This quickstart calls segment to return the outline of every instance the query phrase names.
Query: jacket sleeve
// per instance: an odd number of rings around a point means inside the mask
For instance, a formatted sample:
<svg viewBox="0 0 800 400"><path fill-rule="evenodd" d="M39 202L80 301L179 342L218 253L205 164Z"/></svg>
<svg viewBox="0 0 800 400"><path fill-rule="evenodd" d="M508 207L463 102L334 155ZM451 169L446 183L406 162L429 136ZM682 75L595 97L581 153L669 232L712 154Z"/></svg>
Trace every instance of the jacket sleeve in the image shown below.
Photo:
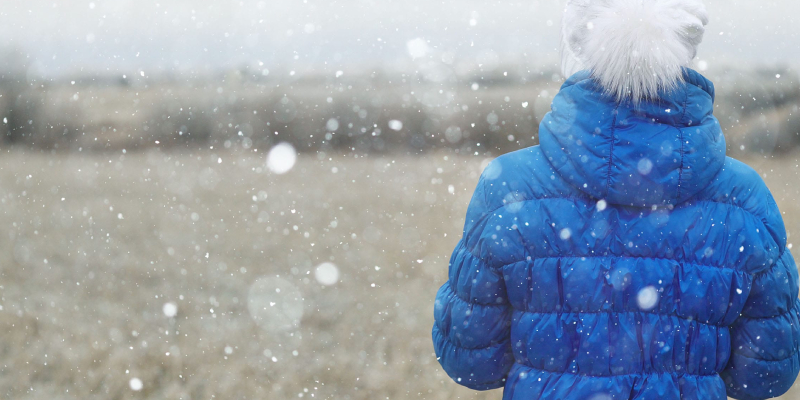
<svg viewBox="0 0 800 400"><path fill-rule="evenodd" d="M432 331L433 341L437 359L450 377L459 384L477 390L487 390L502 387L513 362L510 343L510 329L511 311L506 295L506 289L501 269L493 267L479 251L482 233L491 212L487 204L482 177L470 203L463 236L452 254L449 265L449 279L437 293L434 309L435 322Z"/></svg>
<svg viewBox="0 0 800 400"><path fill-rule="evenodd" d="M785 246L780 256L769 268L752 276L751 290L742 313L731 327L731 355L726 368L721 374L726 386L728 396L741 400L765 399L780 396L789 390L800 372L800 354L798 350L800 343L800 303L798 299L798 272L793 258L789 250Z"/></svg>

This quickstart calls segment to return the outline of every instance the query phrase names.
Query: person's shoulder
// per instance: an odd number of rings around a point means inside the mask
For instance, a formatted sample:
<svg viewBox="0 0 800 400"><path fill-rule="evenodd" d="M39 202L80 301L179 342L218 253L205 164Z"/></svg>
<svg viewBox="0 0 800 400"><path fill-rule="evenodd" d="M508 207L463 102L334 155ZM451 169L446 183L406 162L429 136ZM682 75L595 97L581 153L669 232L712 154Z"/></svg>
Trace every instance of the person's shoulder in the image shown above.
<svg viewBox="0 0 800 400"><path fill-rule="evenodd" d="M722 171L720 173L723 177L727 175L730 176L736 176L744 180L748 183L755 186L761 186L765 185L764 181L756 170L745 162L726 156Z"/></svg>
<svg viewBox="0 0 800 400"><path fill-rule="evenodd" d="M482 181L488 202L498 207L510 201L530 200L546 198L582 196L582 194L564 180L547 159L539 146L533 146L502 155L491 161L486 167L482 175Z"/></svg>
<svg viewBox="0 0 800 400"><path fill-rule="evenodd" d="M770 193L763 179L755 169L743 162L727 156L723 166L717 175L700 195L704 197L720 200L724 198L731 202L744 205L750 200L763 199L764 196Z"/></svg>
<svg viewBox="0 0 800 400"><path fill-rule="evenodd" d="M498 180L505 181L514 179L531 170L537 170L542 169L544 158L539 146L532 146L504 154L497 157L488 163L483 173L484 180Z"/></svg>
<svg viewBox="0 0 800 400"><path fill-rule="evenodd" d="M706 188L697 195L697 199L729 204L745 211L753 215L774 231L777 236L781 236L783 231L783 224L781 215L774 198L761 175L752 167L743 162L727 156L722 169ZM775 237L776 241L780 242L781 238Z"/></svg>

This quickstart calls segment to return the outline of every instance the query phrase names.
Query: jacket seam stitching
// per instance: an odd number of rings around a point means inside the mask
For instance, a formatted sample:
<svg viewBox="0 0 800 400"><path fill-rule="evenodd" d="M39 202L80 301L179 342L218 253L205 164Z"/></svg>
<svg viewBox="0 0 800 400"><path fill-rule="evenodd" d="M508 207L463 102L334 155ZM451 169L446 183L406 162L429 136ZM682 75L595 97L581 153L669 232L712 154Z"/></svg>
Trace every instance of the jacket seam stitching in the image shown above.
<svg viewBox="0 0 800 400"><path fill-rule="evenodd" d="M546 200L581 200L594 199L590 196L583 197L579 196L544 196L535 198L512 201L494 208L486 212L485 216L490 216L499 210L513 204L537 201ZM674 206L673 210L686 207L700 203L711 203L724 205L739 209L754 217L763 223L766 228L766 220L756 214L740 205L733 203L711 200L694 200L692 201L683 202ZM650 209L652 206L643 207L622 205L622 206L643 209Z"/></svg>
<svg viewBox="0 0 800 400"><path fill-rule="evenodd" d="M525 362L517 362L520 366L549 374L558 375L566 374L574 376L593 378L603 378L618 377L635 376L639 377L643 375L669 375L678 377L683 376L713 377L719 375L719 371L712 374L697 374L674 372L641 372L622 374L596 375L580 374L573 373L569 371L553 371L537 368Z"/></svg>
<svg viewBox="0 0 800 400"><path fill-rule="evenodd" d="M719 329L731 327L730 325L718 324L707 321L703 321L696 319L689 320L689 319L674 312L666 313L650 311L635 310L617 311L613 310L605 311L549 311L539 312L515 309L513 310L524 314L543 315L562 315L566 314L585 315L619 315L623 314L642 315L652 315L665 317L676 318L689 322L693 322L699 324ZM721 323L724 318L719 321Z"/></svg>
<svg viewBox="0 0 800 400"><path fill-rule="evenodd" d="M800 299L795 299L790 306L786 311L775 315L762 317L749 317L742 315L737 319L748 321L757 321L772 320L780 318L798 310L798 304L800 304Z"/></svg>
<svg viewBox="0 0 800 400"><path fill-rule="evenodd" d="M741 206L736 204L711 200L694 200L696 201L682 203L673 209L682 208L701 203L706 203L717 204L733 208L739 209L761 222L765 229L766 229L768 225L766 220L760 217L754 213ZM556 196L552 197L542 197L531 199L520 200L504 204L489 211L485 215L485 217L489 217L496 212L512 204L546 200L573 200L584 199L586 198L563 196ZM469 252L474 257L483 262L493 269L498 269L503 267L524 260L520 260L502 265L497 267L492 267L488 264L492 264L488 260L473 253L472 250L465 246L465 250ZM780 248L780 241L774 237L770 236L776 243ZM759 271L751 274L754 275L763 271ZM785 245L782 251L783 253L786 249Z"/></svg>
<svg viewBox="0 0 800 400"><path fill-rule="evenodd" d="M756 279L759 279L772 271L777 266L780 264L784 256L786 255L788 248L784 247L780 254L776 257L776 261L766 269L753 273L752 272L752 277L754 283Z"/></svg>
<svg viewBox="0 0 800 400"><path fill-rule="evenodd" d="M696 204L705 203L718 204L734 208L740 209L760 222L766 229L768 225L766 220L755 213L737 204L711 200L691 200L693 201L684 202L674 207L673 210L680 208L685 208ZM549 197L545 196L532 199L528 199L513 201L494 208L487 212L484 216L489 217L499 210L514 204L545 200L585 200L593 197L590 196L583 197L575 196L555 196ZM780 248L780 240L770 235L770 236ZM631 207L644 209L648 209L651 207L643 207L629 206Z"/></svg>
<svg viewBox="0 0 800 400"><path fill-rule="evenodd" d="M703 268L729 270L746 274L748 274L747 271L737 270L733 268L727 268L723 266L696 263L684 260L679 260L672 258L664 257L642 256L624 255L598 256L585 255L581 256L554 256L536 257L537 260L560 259L578 259L582 258L591 259L632 259L655 260L673 261L685 265L697 266ZM523 262L533 261L534 258L529 259L531 260L526 259L509 262L498 266L497 269L501 269L511 265Z"/></svg>
<svg viewBox="0 0 800 400"><path fill-rule="evenodd" d="M795 348L789 356L779 359L768 359L753 357L740 353L736 352L732 352L731 355L735 355L741 357L753 360L772 363L782 362L792 358L800 354L800 348Z"/></svg>
<svg viewBox="0 0 800 400"><path fill-rule="evenodd" d="M461 349L471 351L488 350L486 349L499 348L497 349L510 345L510 335L508 340L497 342L495 344L482 347L466 347L459 344L450 339L442 330L437 324L434 324L434 328L437 330L444 340L448 342L452 345Z"/></svg>
<svg viewBox="0 0 800 400"><path fill-rule="evenodd" d="M611 176L614 145L615 137L616 125L618 114L619 105L618 103L612 112L614 114L613 116L610 135L610 146L607 175L607 183L606 187L605 196L608 197L610 192L610 186Z"/></svg>
<svg viewBox="0 0 800 400"><path fill-rule="evenodd" d="M503 303L497 304L474 302L469 299L464 298L461 294L459 294L457 289L451 281L449 285L450 290L453 294L456 297L460 300L470 305L476 305L484 307L494 307L496 308L509 307L509 304L505 299Z"/></svg>
<svg viewBox="0 0 800 400"><path fill-rule="evenodd" d="M578 259L583 258L590 259L636 259L673 261L681 264L695 266L703 268L730 270L747 274L752 275L754 280L766 274L780 264L783 257L786 253L788 249L784 248L773 264L768 268L762 271L755 273L751 273L733 268L727 268L723 266L696 263L684 260L679 260L672 258L664 257L642 256L621 255L603 256L590 255L574 256L555 256L535 257L539 260L558 259ZM490 268L499 270L511 265L523 262L534 261L533 257L505 263L495 268ZM481 259L470 252L469 254L488 265L488 261Z"/></svg>
<svg viewBox="0 0 800 400"><path fill-rule="evenodd" d="M680 195L682 184L682 179L684 167L684 159L685 155L684 150L684 143L683 130L679 127L675 127L679 130L679 135L681 154L681 161L679 169L679 175L678 184L676 192L676 203L680 201ZM685 93L685 98L683 104L683 110L680 121L681 125L684 125L685 115L686 117L688 99L689 95L688 89Z"/></svg>
<svg viewBox="0 0 800 400"><path fill-rule="evenodd" d="M681 159L679 168L679 172L678 183L676 193L676 203L678 203L680 199L680 194L681 190L683 173L684 167L684 143L683 132L681 128L676 128L679 133L680 147Z"/></svg>

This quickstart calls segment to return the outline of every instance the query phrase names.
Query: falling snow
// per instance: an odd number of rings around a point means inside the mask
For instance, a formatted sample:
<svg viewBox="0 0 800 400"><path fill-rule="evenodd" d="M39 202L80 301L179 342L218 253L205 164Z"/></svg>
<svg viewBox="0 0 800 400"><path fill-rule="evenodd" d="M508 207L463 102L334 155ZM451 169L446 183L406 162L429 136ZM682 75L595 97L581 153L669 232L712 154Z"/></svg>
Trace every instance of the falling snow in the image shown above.
<svg viewBox="0 0 800 400"><path fill-rule="evenodd" d="M281 143L271 148L267 156L267 166L269 170L277 174L283 174L291 170L294 166L297 159L297 155L294 147L287 143Z"/></svg>
<svg viewBox="0 0 800 400"><path fill-rule="evenodd" d="M165 303L162 307L163 314L167 317L172 318L176 316L178 311L178 308L176 303L172 302L167 302L169 303Z"/></svg>
<svg viewBox="0 0 800 400"><path fill-rule="evenodd" d="M3 258L0 270L0 325L4 331L3 398L418 398L443 399L461 396L437 361L430 339L436 292L451 277L452 251L464 236L470 203L491 209L475 259L486 257L532 232L546 232L548 243L529 243L525 256L501 269L531 268L526 290L568 311L594 299L615 310L622 306L639 320L671 311L665 305L677 293L673 277L644 273L639 260L674 259L679 274L687 264L709 265L722 258L728 273L758 252L771 255L791 251L800 231L800 84L793 6L789 1L741 3L735 7L708 1L715 26L690 66L715 82L715 120L725 133L726 154L753 167L773 195L785 222L786 234L749 222L766 243L741 240L727 219L692 219L713 237L730 237L730 247L713 248L701 240L688 250L671 241L660 253L642 244L681 234L682 204L617 205L608 186L640 187L656 181L682 182L703 171L686 168L680 154L700 151L681 137L652 143L650 151L627 155L624 177L610 170L640 114L616 115L615 150L606 157L606 142L577 142L575 113L567 115L556 135L559 148L576 149L573 168L585 164L606 174L600 182L576 175L570 185L558 186L560 170L533 171L528 163L498 163L499 156L536 147L562 85L558 39L563 6L552 2L375 3L366 8L345 2L193 1L92 2L8 2L3 7L5 44L0 46L0 194ZM603 282L602 298L563 297L565 284L595 278ZM451 336L465 341L477 337L467 331L484 323L474 309L449 311L460 324ZM592 193L538 203L523 194L534 183L554 193L576 189ZM648 125L688 115L682 104L663 104ZM753 285L740 282L726 296L737 305L752 299ZM556 348L565 338L553 336L535 346ZM573 217L556 221L551 215L563 206ZM653 342L654 351L670 351L674 343ZM580 253L599 243L608 244L602 253ZM587 270L591 256L602 260L600 269ZM612 394L595 393L587 400L611 400ZM721 195L713 201L730 204L739 200ZM783 398L800 398L800 384ZM583 127L600 135L605 125ZM662 174L661 163L670 163L672 173ZM476 267L477 277L492 271ZM747 204L757 212L766 204Z"/></svg>
<svg viewBox="0 0 800 400"><path fill-rule="evenodd" d="M129 386L131 390L136 391L141 391L143 388L143 381L138 378L131 378L129 381Z"/></svg>
<svg viewBox="0 0 800 400"><path fill-rule="evenodd" d="M332 263L327 262L323 263L316 267L314 275L317 281L321 284L326 286L330 286L335 284L338 282L340 273L336 265Z"/></svg>
<svg viewBox="0 0 800 400"><path fill-rule="evenodd" d="M657 305L659 298L659 292L655 287L651 286L647 286L639 291L637 295L637 303L640 309L647 311L651 310Z"/></svg>

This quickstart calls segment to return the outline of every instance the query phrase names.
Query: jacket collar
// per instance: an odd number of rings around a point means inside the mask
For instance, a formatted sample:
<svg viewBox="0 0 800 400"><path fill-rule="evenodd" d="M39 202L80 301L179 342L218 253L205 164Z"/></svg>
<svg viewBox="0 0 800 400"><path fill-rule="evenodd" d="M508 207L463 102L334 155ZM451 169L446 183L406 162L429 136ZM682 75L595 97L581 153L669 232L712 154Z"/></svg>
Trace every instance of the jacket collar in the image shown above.
<svg viewBox="0 0 800 400"><path fill-rule="evenodd" d="M725 141L718 122L713 115L714 88L711 82L694 70L684 68L683 81L674 91L661 93L657 99L643 102L635 107L631 102L617 102L605 93L588 71L582 71L569 78L553 101L552 110L541 122L539 132L541 149L558 173L567 181L592 197L605 200L612 204L637 206L674 205L687 200L706 186L722 167L725 157Z"/></svg>

